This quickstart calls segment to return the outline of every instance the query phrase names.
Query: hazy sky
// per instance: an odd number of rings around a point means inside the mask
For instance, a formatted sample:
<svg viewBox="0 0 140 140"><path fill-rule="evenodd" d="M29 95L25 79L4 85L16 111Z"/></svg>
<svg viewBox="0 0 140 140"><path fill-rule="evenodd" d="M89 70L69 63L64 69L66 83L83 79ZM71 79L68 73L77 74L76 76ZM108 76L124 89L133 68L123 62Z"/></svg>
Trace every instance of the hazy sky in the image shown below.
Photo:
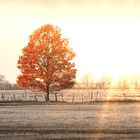
<svg viewBox="0 0 140 140"><path fill-rule="evenodd" d="M0 0L0 74L4 74L7 80L14 83L16 81L16 77L19 72L16 66L22 48L25 47L28 42L28 37L34 30L42 25L49 23L60 27L62 31L63 36L69 38L71 47L75 50L77 54L76 63L78 70L78 78L84 73L92 73L96 77L104 74L108 74L115 77L121 75L140 74L140 66L139 62L140 58L140 17L140 0Z"/></svg>

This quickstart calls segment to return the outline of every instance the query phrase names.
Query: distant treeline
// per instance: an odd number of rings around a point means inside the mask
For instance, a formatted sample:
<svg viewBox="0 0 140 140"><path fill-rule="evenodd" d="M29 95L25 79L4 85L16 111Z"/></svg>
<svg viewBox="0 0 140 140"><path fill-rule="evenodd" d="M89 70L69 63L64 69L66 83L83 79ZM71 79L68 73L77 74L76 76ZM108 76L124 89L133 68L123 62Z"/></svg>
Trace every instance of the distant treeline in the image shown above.
<svg viewBox="0 0 140 140"><path fill-rule="evenodd" d="M21 89L17 84L13 84L9 82L6 80L5 79L4 75L1 75L0 73L0 90L20 90Z"/></svg>
<svg viewBox="0 0 140 140"><path fill-rule="evenodd" d="M16 84L12 84L7 82L5 83L0 83L0 90L20 90L21 88Z"/></svg>

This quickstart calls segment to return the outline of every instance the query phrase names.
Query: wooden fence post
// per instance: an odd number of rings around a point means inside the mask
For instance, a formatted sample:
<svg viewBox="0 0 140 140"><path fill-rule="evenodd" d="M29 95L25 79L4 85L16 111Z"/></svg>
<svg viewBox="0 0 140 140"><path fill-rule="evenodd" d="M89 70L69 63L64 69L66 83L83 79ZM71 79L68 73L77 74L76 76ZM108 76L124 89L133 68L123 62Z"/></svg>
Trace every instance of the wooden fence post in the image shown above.
<svg viewBox="0 0 140 140"><path fill-rule="evenodd" d="M56 92L55 94L55 98L56 102L58 101Z"/></svg>
<svg viewBox="0 0 140 140"><path fill-rule="evenodd" d="M81 93L81 97L83 103L83 95Z"/></svg>
<svg viewBox="0 0 140 140"><path fill-rule="evenodd" d="M15 94L13 94L13 101L16 101Z"/></svg>
<svg viewBox="0 0 140 140"><path fill-rule="evenodd" d="M99 94L97 90L96 95L96 102L98 99L98 94Z"/></svg>
<svg viewBox="0 0 140 140"><path fill-rule="evenodd" d="M124 98L126 101L126 96L124 92Z"/></svg>
<svg viewBox="0 0 140 140"><path fill-rule="evenodd" d="M62 101L64 101L62 92L61 95L60 93Z"/></svg>
<svg viewBox="0 0 140 140"><path fill-rule="evenodd" d="M3 94L1 95L2 101L4 101L4 95Z"/></svg>
<svg viewBox="0 0 140 140"><path fill-rule="evenodd" d="M35 93L34 95L35 101L37 102L38 101Z"/></svg>
<svg viewBox="0 0 140 140"><path fill-rule="evenodd" d="M72 102L74 102L74 99L75 95L73 95L72 98Z"/></svg>
<svg viewBox="0 0 140 140"><path fill-rule="evenodd" d="M93 93L91 91L91 102L93 99Z"/></svg>

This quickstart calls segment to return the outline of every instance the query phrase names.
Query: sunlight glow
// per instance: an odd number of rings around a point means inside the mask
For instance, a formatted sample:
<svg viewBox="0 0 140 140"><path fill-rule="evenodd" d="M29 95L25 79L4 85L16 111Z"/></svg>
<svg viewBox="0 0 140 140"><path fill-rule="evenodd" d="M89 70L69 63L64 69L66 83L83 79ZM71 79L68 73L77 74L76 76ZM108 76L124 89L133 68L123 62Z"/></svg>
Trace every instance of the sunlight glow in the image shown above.
<svg viewBox="0 0 140 140"><path fill-rule="evenodd" d="M119 76L128 76L134 74L138 74L140 71L140 66L138 65L139 55L139 48L140 44L138 40L139 40L140 27L139 26L140 20L137 24L135 23L128 24L112 23L104 21L99 22L99 24L95 24L93 20L91 24L84 22L78 26L77 22L77 26L69 28L65 27L67 29L63 30L65 31L68 29L67 33L70 38L71 43L74 49L76 50L77 54L77 60L78 66L82 71L87 72L92 72L94 76L109 75L113 77L113 78L117 78ZM74 34L72 29L71 28L75 29L74 30ZM80 33L81 35L78 34Z"/></svg>
<svg viewBox="0 0 140 140"><path fill-rule="evenodd" d="M68 1L57 2L55 1L50 1L46 2L41 0L35 3L31 0L30 2L24 1L19 2L15 3L11 2L2 2L0 8L0 17L1 15L0 24L1 22L0 31L0 38L1 36L0 45L0 64L4 66L0 69L0 73L6 75L7 79L13 82L15 81L17 73L18 73L16 67L17 60L22 48L25 47L28 42L28 37L34 30L47 23L55 25L61 28L63 36L69 39L70 43L70 47L72 47L77 54L76 61L76 66L78 70L77 76L77 80L80 80L84 73L92 73L93 77L96 79L103 75L107 75L112 76L114 80L121 76L130 76L136 74L140 74L140 66L138 62L140 59L139 51L140 43L139 39L140 33L140 17L139 19L140 11L140 3L137 1L129 1L127 2L123 0L121 1L95 1L83 0L82 2ZM10 67L11 72L7 71Z"/></svg>

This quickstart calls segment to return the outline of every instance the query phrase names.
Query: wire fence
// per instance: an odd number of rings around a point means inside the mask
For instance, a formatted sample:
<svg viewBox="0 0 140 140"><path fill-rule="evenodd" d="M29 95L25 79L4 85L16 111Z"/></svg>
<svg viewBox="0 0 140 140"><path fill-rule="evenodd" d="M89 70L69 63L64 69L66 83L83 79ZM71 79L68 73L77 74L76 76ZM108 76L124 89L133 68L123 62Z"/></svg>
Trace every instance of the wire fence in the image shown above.
<svg viewBox="0 0 140 140"><path fill-rule="evenodd" d="M54 101L71 102L83 102L100 101L126 101L130 100L135 101L140 101L140 90L96 90L78 89L72 89L70 90L64 90L57 92L51 93L50 96L50 101ZM0 93L0 102L11 101L34 101L36 102L47 101L46 96L46 94L42 93L35 93L31 91L27 90L1 90Z"/></svg>

